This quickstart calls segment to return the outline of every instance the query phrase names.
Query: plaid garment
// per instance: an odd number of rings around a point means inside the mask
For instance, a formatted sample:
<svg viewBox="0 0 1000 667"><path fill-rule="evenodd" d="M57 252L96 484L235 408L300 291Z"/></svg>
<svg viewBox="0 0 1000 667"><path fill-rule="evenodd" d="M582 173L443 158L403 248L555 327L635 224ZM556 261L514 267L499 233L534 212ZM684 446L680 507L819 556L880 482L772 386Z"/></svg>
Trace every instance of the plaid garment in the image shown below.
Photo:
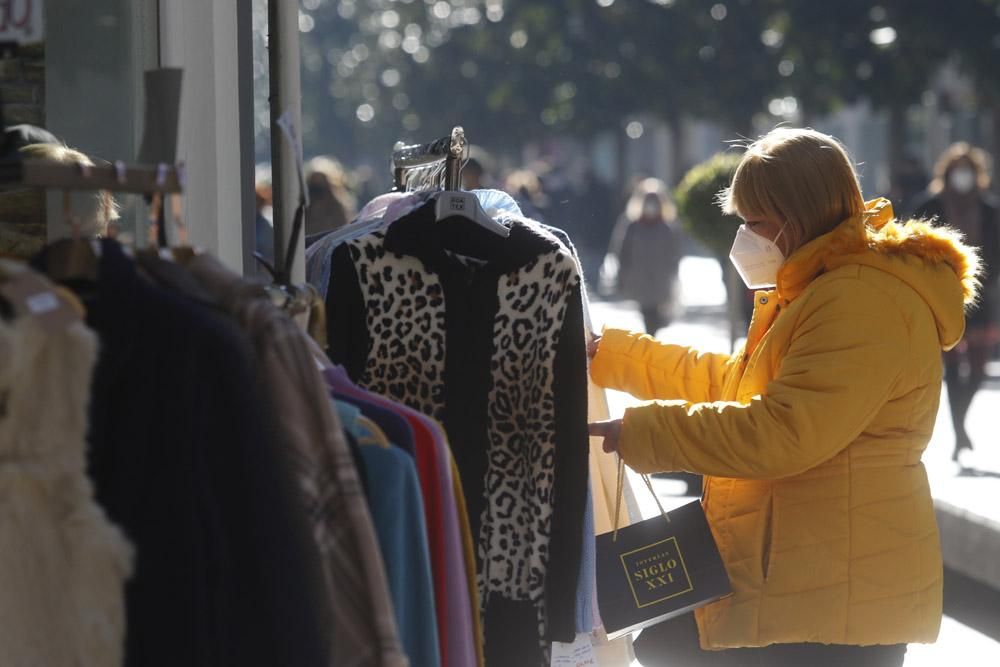
<svg viewBox="0 0 1000 667"><path fill-rule="evenodd" d="M313 343L286 313L273 304L262 286L245 280L224 267L219 260L209 255L201 255L189 262L188 269L248 333L260 358L268 385L266 389L291 452L297 479L306 504L325 575L329 608L330 665L340 667L407 667L408 661L400 643L382 556L360 479L342 429L317 366Z"/></svg>

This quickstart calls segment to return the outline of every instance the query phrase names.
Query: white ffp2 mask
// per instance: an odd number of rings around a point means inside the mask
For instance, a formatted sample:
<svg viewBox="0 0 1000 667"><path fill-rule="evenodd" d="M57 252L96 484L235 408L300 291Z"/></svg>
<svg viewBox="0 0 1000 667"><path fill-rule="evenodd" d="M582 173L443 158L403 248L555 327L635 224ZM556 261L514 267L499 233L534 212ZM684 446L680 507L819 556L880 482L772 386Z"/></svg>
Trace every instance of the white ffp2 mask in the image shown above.
<svg viewBox="0 0 1000 667"><path fill-rule="evenodd" d="M951 188L961 194L967 194L973 190L976 186L977 177L973 169L966 167L956 167L951 170L948 175L948 182Z"/></svg>
<svg viewBox="0 0 1000 667"><path fill-rule="evenodd" d="M741 225L738 230L729 256L732 263L749 290L775 287L778 270L785 258L776 243L777 239L784 230L784 225L773 241L765 238L753 232L745 225Z"/></svg>

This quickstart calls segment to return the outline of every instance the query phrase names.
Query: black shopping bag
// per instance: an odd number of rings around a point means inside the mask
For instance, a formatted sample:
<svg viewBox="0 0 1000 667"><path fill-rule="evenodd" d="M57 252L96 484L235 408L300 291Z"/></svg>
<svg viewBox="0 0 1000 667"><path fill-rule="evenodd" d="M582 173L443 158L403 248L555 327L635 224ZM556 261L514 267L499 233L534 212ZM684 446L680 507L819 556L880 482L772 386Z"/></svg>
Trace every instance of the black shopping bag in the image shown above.
<svg viewBox="0 0 1000 667"><path fill-rule="evenodd" d="M596 537L597 598L599 610L609 641L703 606L732 592L729 579L700 502L694 501L669 512L660 507L661 515ZM619 507L624 469L620 462L619 479ZM643 478L652 494L653 490L648 477ZM615 526L620 509L616 507Z"/></svg>

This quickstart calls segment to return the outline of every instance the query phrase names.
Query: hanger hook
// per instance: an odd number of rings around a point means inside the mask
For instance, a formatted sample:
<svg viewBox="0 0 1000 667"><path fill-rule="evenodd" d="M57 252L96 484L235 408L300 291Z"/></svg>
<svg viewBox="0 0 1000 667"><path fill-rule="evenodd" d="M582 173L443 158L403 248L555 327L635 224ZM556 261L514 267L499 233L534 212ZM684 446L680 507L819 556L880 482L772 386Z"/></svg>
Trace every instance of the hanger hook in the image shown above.
<svg viewBox="0 0 1000 667"><path fill-rule="evenodd" d="M161 222L160 217L163 193L157 191L152 194L149 211L149 227L148 234L149 244L153 247L158 246L159 226Z"/></svg>

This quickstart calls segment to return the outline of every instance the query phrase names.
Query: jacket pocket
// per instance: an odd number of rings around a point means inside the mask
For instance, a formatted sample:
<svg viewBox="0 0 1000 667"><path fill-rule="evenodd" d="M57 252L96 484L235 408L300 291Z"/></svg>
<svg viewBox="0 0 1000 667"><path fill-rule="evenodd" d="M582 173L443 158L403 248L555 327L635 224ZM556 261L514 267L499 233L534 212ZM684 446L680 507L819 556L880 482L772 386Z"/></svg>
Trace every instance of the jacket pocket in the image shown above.
<svg viewBox="0 0 1000 667"><path fill-rule="evenodd" d="M763 532L761 551L761 567L762 577L764 581L768 581L771 557L773 525L773 493L769 493L766 506L764 511Z"/></svg>

